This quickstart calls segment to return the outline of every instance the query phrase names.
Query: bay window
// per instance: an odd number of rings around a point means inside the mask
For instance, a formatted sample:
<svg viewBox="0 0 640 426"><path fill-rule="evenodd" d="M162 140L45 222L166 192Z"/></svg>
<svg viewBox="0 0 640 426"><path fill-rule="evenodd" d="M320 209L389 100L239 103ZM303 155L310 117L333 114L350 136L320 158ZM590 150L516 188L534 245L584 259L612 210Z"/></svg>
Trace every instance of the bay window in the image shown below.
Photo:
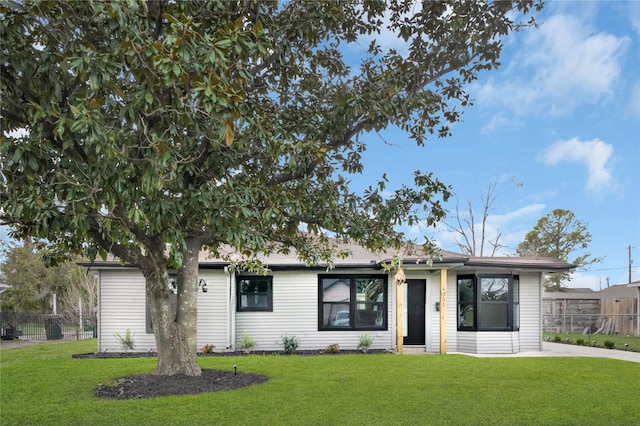
<svg viewBox="0 0 640 426"><path fill-rule="evenodd" d="M502 331L519 330L519 277L508 275L464 275L457 278L458 324L458 330L487 331Z"/></svg>

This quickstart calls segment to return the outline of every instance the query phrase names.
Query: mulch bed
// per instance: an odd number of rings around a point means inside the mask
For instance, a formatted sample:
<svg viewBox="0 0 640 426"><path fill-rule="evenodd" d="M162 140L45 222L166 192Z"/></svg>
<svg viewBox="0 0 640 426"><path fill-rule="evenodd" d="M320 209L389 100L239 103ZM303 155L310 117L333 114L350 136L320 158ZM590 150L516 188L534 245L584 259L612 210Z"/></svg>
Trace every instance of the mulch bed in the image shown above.
<svg viewBox="0 0 640 426"><path fill-rule="evenodd" d="M201 377L193 377L184 375L162 376L149 374L130 376L118 379L115 384L105 385L99 385L95 390L95 395L99 398L123 400L128 399L139 399L178 395L194 395L202 393L232 390L268 381L268 376L248 373L236 373L232 371L203 369Z"/></svg>
<svg viewBox="0 0 640 426"><path fill-rule="evenodd" d="M150 374L130 376L117 379L115 383L106 385L98 385L94 393L98 398L122 400L131 399L140 399L179 395L194 395L202 393L232 390L268 381L268 376L223 370L202 369L202 375L198 377L185 376L185 375L161 376ZM97 358L106 359L129 358L150 358L158 356L155 352L132 352L128 353L118 352L104 352L100 353L75 354L71 357L78 359ZM342 350L336 354L323 351L304 350L289 354L273 351L253 351L252 355L273 356L292 356L343 355L363 352L356 350ZM216 352L212 353L198 353L199 357L235 357L249 355L239 352ZM384 354L390 352L383 350L369 350L368 354Z"/></svg>

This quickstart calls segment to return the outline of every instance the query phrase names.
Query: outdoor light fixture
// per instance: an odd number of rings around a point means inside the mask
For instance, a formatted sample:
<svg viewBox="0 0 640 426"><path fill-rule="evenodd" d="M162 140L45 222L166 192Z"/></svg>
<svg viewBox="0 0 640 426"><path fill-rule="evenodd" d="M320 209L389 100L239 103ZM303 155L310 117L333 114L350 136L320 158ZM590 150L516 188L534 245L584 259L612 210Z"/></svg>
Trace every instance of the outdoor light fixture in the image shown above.
<svg viewBox="0 0 640 426"><path fill-rule="evenodd" d="M200 279L198 285L198 286L202 288L202 292L205 293L207 293L208 290L207 283L204 279Z"/></svg>
<svg viewBox="0 0 640 426"><path fill-rule="evenodd" d="M435 302L435 310L439 312L440 310L440 302Z"/></svg>
<svg viewBox="0 0 640 426"><path fill-rule="evenodd" d="M235 363L233 367L234 369L234 375L237 375L237 366Z"/></svg>

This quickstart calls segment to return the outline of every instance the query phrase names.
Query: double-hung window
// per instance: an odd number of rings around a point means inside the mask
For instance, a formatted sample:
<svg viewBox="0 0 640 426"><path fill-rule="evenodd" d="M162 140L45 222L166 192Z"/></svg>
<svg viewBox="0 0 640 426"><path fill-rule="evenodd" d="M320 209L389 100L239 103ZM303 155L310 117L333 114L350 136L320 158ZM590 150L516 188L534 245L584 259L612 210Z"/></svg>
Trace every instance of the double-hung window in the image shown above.
<svg viewBox="0 0 640 426"><path fill-rule="evenodd" d="M508 275L464 275L457 278L457 296L458 330L497 331L519 330L519 277Z"/></svg>
<svg viewBox="0 0 640 426"><path fill-rule="evenodd" d="M387 330L387 301L388 293L386 276L374 275L320 275L319 280L319 330Z"/></svg>
<svg viewBox="0 0 640 426"><path fill-rule="evenodd" d="M273 311L273 277L269 276L236 276L237 298L237 311Z"/></svg>

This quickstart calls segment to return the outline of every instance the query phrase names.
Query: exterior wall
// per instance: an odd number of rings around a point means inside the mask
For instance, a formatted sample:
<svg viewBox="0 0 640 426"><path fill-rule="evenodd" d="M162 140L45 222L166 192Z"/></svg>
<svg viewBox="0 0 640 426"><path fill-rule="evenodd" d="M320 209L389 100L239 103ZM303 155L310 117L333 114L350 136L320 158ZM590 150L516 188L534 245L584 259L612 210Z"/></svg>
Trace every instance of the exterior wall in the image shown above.
<svg viewBox="0 0 640 426"><path fill-rule="evenodd" d="M235 348L240 344L245 333L256 341L255 350L283 350L280 341L284 335L295 336L299 343L298 350L312 350L324 348L330 344L336 343L343 349L356 349L363 331L318 331L318 271L276 271L271 274L273 278L273 312L235 312ZM394 347L395 301L395 284L390 276L388 280L388 331L367 331L373 339L372 349L389 349ZM362 273L362 271L341 271L335 275ZM236 311L235 290L233 308Z"/></svg>
<svg viewBox="0 0 640 426"><path fill-rule="evenodd" d="M519 337L519 332L470 332L467 331L458 333L460 343L458 347L458 352L476 353L481 354L485 353L498 354L507 354L520 352Z"/></svg>
<svg viewBox="0 0 640 426"><path fill-rule="evenodd" d="M155 340L153 334L146 334L146 317L145 280L141 273L136 268L120 268L118 269L101 270L99 276L99 332L98 336L99 342L99 351L121 352L122 348L118 340L113 334L117 333L124 335L127 329L131 330L135 346L134 351L146 351L150 348L155 348Z"/></svg>
<svg viewBox="0 0 640 426"><path fill-rule="evenodd" d="M206 344L213 344L216 351L223 351L230 343L229 312L231 308L230 306L229 277L223 270L200 270L199 279L204 279L207 283L208 290L206 294L198 290L197 347L201 348Z"/></svg>
<svg viewBox="0 0 640 426"><path fill-rule="evenodd" d="M318 271L273 271L273 312L236 312L236 300L235 281L222 270L201 270L200 278L207 280L208 293L198 292L198 347L208 344L214 344L217 351L236 350L246 332L256 341L255 350L281 350L280 341L284 335L297 337L300 350L320 349L337 342L342 349L356 349L363 331L318 331ZM457 272L448 270L446 316L447 352L506 353L541 350L541 274L537 272L520 272L520 332L457 332ZM114 333L124 334L128 328L133 332L137 351L155 350L155 337L146 333L146 303L144 278L138 270L133 268L114 268L100 270L99 303L99 351L118 352L122 350ZM434 309L440 297L440 271L412 271L406 274L408 279L426 279L425 322L426 352L440 353L439 312ZM394 274L388 277L388 329L368 332L373 339L372 349L396 349L396 288ZM358 270L340 270L336 275L373 272Z"/></svg>
<svg viewBox="0 0 640 426"><path fill-rule="evenodd" d="M477 332L458 332L457 334L458 340L457 351L467 353L477 353Z"/></svg>
<svg viewBox="0 0 640 426"><path fill-rule="evenodd" d="M542 306L541 302L542 298L542 274L538 272L520 272L520 310L519 351L542 351Z"/></svg>
<svg viewBox="0 0 640 426"><path fill-rule="evenodd" d="M440 312L435 310L435 303L440 301L440 273L433 273L428 276L427 285L427 309L426 313L427 317L427 327L426 352L433 353L439 353L440 349ZM451 302L447 301L447 305Z"/></svg>
<svg viewBox="0 0 640 426"><path fill-rule="evenodd" d="M119 352L123 349L114 334L119 333L123 336L127 329L131 329L135 345L134 352L145 352L151 349L155 351L156 346L154 333L146 333L146 306L145 283L143 275L136 268L101 269L99 276L99 328L98 343L99 351ZM202 270L199 277L207 281L208 293L198 292L198 331L197 342L198 348L208 343L214 344L217 349L224 349L227 341L228 310L227 312L228 287L226 277L222 270Z"/></svg>

